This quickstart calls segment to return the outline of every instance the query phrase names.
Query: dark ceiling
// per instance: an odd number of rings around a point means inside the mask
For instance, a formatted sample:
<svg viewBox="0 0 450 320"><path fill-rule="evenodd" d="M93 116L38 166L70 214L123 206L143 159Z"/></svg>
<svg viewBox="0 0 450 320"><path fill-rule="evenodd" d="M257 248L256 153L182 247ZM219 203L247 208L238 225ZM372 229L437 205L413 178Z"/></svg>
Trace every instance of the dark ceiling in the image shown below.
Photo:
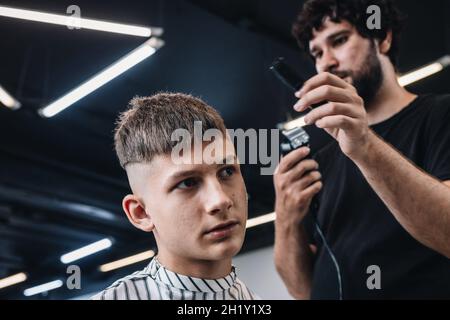
<svg viewBox="0 0 450 320"><path fill-rule="evenodd" d="M267 70L274 57L284 56L305 76L312 75L314 70L308 58L299 51L290 33L290 25L303 1L250 0L92 1L83 0L76 3L81 9L82 16L133 24L163 27L165 46L154 55L53 118L45 119L38 117L35 110L54 100L144 42L144 38L84 30L69 30L63 27L0 17L1 42L0 57L0 84L22 102L23 107L16 112L0 106L0 278L23 271L29 274L29 282L0 291L0 298L23 298L22 289L66 275L64 267L59 261L61 254L108 236L114 239L114 246L109 250L82 260L79 264L83 271L83 291L77 292L61 289L37 298L68 298L99 289L113 279L141 267L137 264L105 275L95 271L100 264L154 247L154 240L132 228L121 211L121 197L129 191L127 181L115 157L112 144L112 132L117 114L126 108L127 103L134 95L147 95L160 91L181 91L199 96L219 110L229 128L273 128L285 119L294 100L289 91L277 82ZM450 53L450 2L443 0L397 1L409 17L401 48L400 71L405 72ZM250 198L249 215L253 217L273 211L273 190L271 177L260 176L258 165L245 165L243 170ZM1 1L2 5L64 14L73 1L30 1ZM265 225L249 230L243 252L272 244L273 226ZM450 71L446 71L410 87L416 93L449 91ZM329 138L318 132L317 147Z"/></svg>

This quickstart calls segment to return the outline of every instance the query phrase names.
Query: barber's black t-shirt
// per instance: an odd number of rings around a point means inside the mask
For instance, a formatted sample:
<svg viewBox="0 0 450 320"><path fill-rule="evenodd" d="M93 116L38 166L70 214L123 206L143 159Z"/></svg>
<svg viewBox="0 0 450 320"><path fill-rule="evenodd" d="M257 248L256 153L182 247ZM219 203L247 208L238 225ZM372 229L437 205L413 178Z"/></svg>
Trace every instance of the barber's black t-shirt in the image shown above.
<svg viewBox="0 0 450 320"><path fill-rule="evenodd" d="M318 152L315 156L323 176L323 187L310 211L314 214L340 266L342 278L344 299L450 299L450 259L423 245L413 238L397 221L368 183L356 165L342 153L337 142L333 141ZM450 180L450 96L425 95L418 98L397 114L385 121L371 127L379 136L429 174L442 181ZM314 241L319 246L314 266L312 299L339 299L336 269L318 234L308 227ZM381 289L370 290L367 284L369 277L378 273L367 269L371 266L379 267ZM373 285L375 280L371 278L369 283Z"/></svg>

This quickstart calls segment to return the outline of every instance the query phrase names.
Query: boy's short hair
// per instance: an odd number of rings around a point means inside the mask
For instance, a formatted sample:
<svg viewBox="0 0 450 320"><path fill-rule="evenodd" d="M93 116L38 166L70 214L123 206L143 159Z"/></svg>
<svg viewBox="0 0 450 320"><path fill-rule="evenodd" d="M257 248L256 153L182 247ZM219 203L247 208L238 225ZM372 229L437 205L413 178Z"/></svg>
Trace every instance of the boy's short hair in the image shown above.
<svg viewBox="0 0 450 320"><path fill-rule="evenodd" d="M210 129L217 129L226 134L226 128L223 120L217 111L200 99L187 94L177 93L160 93L147 97L135 97L130 101L128 110L120 114L116 125L114 139L115 145L115 149L121 165L124 169L129 164L133 163L150 162L155 156L170 153L177 142L171 140L172 133L177 129L186 129L194 137L194 121L201 121L203 131Z"/></svg>

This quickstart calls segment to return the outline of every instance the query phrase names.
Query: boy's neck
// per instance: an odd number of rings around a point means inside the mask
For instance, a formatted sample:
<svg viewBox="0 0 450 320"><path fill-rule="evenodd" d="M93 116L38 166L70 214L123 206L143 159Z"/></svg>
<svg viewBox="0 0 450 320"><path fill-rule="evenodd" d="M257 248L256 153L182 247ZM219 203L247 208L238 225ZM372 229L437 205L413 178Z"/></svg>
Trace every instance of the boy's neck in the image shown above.
<svg viewBox="0 0 450 320"><path fill-rule="evenodd" d="M182 257L175 257L159 252L156 258L160 263L163 266L167 269L178 274L197 278L208 279L217 279L225 277L230 274L232 267L232 259L230 258L216 261L206 260L199 260Z"/></svg>

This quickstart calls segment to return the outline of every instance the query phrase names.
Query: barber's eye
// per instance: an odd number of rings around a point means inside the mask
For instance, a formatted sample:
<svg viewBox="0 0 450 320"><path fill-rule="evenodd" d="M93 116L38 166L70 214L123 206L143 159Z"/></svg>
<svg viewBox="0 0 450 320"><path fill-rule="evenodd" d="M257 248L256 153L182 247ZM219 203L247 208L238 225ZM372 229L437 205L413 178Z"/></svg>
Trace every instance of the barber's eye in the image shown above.
<svg viewBox="0 0 450 320"><path fill-rule="evenodd" d="M322 57L322 53L320 52L319 52L315 54L314 58L316 59L320 59Z"/></svg>
<svg viewBox="0 0 450 320"><path fill-rule="evenodd" d="M199 182L195 179L193 178L189 178L182 181L176 185L176 188L181 189L189 189L195 187L198 183Z"/></svg>
<svg viewBox="0 0 450 320"><path fill-rule="evenodd" d="M348 37L347 36L344 36L336 38L334 42L333 41L334 46L338 46L343 44L347 41Z"/></svg>
<svg viewBox="0 0 450 320"><path fill-rule="evenodd" d="M227 178L232 176L236 171L237 170L233 167L227 167L223 169L220 172L220 177L223 178Z"/></svg>

